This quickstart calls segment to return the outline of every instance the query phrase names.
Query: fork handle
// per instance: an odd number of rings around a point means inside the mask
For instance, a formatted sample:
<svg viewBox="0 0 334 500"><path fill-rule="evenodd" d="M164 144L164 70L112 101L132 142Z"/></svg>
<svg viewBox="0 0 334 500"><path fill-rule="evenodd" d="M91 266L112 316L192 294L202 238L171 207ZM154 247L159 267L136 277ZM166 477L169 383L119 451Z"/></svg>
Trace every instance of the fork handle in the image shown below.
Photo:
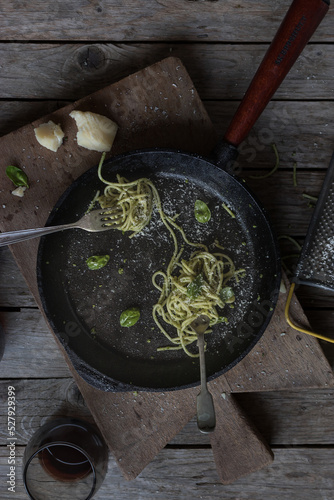
<svg viewBox="0 0 334 500"><path fill-rule="evenodd" d="M53 233L61 230L79 227L75 224L66 224L64 225L60 225L47 227L28 229L13 231L2 233L0 233L0 247L34 238Z"/></svg>

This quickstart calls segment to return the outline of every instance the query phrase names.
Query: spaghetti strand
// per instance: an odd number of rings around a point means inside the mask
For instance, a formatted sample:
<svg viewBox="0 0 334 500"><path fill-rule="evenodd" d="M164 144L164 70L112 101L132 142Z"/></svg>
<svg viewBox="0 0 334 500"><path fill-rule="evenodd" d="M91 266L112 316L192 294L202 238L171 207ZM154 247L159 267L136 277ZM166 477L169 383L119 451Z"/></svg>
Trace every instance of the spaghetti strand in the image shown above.
<svg viewBox="0 0 334 500"><path fill-rule="evenodd" d="M103 178L102 171L104 156L102 156L98 169L98 177L106 186L102 195L96 197L102 208L121 207L121 224L116 228L122 231L132 231L130 238L144 229L150 223L154 206L158 210L161 220L169 232L174 245L174 249L166 271L157 270L152 277L153 286L161 293L158 302L153 306L152 313L154 321L171 345L160 347L158 351L181 349L189 356L194 357L199 356L189 351L188 346L198 339L190 325L201 313L209 317L211 327L218 323L227 322L226 317L220 315L226 304L234 302L235 298L234 293L228 282L233 278L237 283L244 270L236 270L232 259L222 251L223 247L216 241L214 245L217 251L210 253L206 245L189 241L182 227L175 222L174 218L168 216L163 212L160 196L154 184L148 178L141 178L131 182L117 174L117 182L110 182ZM196 248L188 260L181 259L184 248L179 249L177 237L175 231L179 232L185 245ZM162 322L176 329L176 336L172 336L166 329Z"/></svg>

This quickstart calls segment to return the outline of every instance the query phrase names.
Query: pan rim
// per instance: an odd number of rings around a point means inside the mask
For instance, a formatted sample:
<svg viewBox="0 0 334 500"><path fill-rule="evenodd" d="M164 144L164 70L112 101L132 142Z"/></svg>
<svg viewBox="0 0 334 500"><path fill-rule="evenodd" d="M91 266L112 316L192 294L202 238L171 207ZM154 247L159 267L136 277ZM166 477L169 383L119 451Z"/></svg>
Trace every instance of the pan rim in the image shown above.
<svg viewBox="0 0 334 500"><path fill-rule="evenodd" d="M270 298L273 305L273 309L271 313L267 315L260 330L253 340L243 352L223 369L207 377L209 382L229 371L241 361L254 347L258 342L264 333L272 317L277 302L281 277L281 271L278 242L267 212L254 194L245 183L232 173L227 171L216 165L212 159L199 154L183 151L179 149L165 148L145 148L127 152L112 156L106 160L105 165L111 164L125 157L132 157L136 155L146 155L147 153L179 155L194 158L207 164L219 171L223 170L226 175L234 179L248 194L256 203L268 225L273 243L272 247L275 258L274 268L276 277L274 290ZM43 308L49 322L55 334L62 344L77 373L91 385L105 391L122 391L137 390L149 392L155 392L181 390L199 385L199 379L191 383L187 383L174 387L150 387L118 381L107 375L102 373L97 369L78 356L75 351L68 346L61 337L59 331L52 318L48 305L45 300L43 292L43 279L41 271L41 262L45 238L42 238L39 245L37 260L37 276L38 288ZM57 211L69 194L84 178L97 169L97 165L94 165L76 179L63 193L54 206L47 220L46 225L51 223Z"/></svg>

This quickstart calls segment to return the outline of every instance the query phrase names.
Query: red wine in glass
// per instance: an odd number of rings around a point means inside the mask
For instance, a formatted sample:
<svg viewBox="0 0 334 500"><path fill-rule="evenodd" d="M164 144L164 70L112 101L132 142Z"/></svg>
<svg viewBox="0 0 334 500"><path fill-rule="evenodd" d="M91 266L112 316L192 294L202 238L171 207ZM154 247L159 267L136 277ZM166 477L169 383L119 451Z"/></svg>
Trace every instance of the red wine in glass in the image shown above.
<svg viewBox="0 0 334 500"><path fill-rule="evenodd" d="M79 449L67 444L59 444L46 447L40 454L39 457L43 467L51 476L60 481L73 481L80 480L87 476L92 470L90 461L88 459Z"/></svg>

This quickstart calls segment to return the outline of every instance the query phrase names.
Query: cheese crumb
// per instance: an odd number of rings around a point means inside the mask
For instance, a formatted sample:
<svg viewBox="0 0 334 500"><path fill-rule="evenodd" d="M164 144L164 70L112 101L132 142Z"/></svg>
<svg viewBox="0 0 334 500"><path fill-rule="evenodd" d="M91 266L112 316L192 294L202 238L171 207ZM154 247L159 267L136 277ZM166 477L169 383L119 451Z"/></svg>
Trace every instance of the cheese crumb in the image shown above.
<svg viewBox="0 0 334 500"><path fill-rule="evenodd" d="M78 145L90 150L101 152L106 152L110 151L116 135L118 128L117 124L105 116L91 112L73 111L69 114L75 121L78 128L77 137L76 135Z"/></svg>
<svg viewBox="0 0 334 500"><path fill-rule="evenodd" d="M60 126L55 124L51 119L49 122L40 125L36 128L34 130L36 138L40 145L54 152L56 152L63 141L64 134Z"/></svg>
<svg viewBox="0 0 334 500"><path fill-rule="evenodd" d="M23 197L26 189L26 186L20 186L18 187L10 193L12 194L12 195L20 197Z"/></svg>

